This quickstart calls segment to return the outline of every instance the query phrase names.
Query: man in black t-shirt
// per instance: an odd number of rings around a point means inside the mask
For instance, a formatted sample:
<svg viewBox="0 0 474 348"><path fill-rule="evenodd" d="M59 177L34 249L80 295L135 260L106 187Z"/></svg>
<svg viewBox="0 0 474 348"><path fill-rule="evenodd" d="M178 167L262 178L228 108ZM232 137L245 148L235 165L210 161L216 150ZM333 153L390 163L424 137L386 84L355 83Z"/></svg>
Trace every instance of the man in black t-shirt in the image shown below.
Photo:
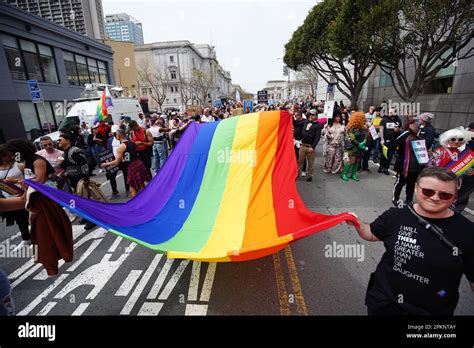
<svg viewBox="0 0 474 348"><path fill-rule="evenodd" d="M383 174L389 175L389 169L396 147L396 141L397 137L401 134L402 127L402 123L401 119L397 115L395 109L390 109L388 117L384 117L380 124L379 128L379 132L381 140L380 143L382 147L385 146L387 147L387 157L384 156L382 151L380 162L380 166L378 172Z"/></svg>
<svg viewBox="0 0 474 348"><path fill-rule="evenodd" d="M369 241L383 241L386 251L371 278L367 289L366 302L369 315L453 315L459 299L458 290L463 273L467 277L474 292L474 223L449 208L456 198L457 178L453 173L441 167L424 168L418 177L415 190L418 203L413 206L414 213L407 207L400 209L392 208L385 212L369 225L360 221L356 229L362 239ZM439 227L447 239L442 242L429 225Z"/></svg>
<svg viewBox="0 0 474 348"><path fill-rule="evenodd" d="M317 122L317 110L312 109L309 115L309 119L305 121L303 125L301 139L301 146L299 150L298 163L298 178L302 175L303 166L306 159L307 161L308 167L306 183L312 183L312 178L314 165L315 155L315 149L320 139L323 125Z"/></svg>

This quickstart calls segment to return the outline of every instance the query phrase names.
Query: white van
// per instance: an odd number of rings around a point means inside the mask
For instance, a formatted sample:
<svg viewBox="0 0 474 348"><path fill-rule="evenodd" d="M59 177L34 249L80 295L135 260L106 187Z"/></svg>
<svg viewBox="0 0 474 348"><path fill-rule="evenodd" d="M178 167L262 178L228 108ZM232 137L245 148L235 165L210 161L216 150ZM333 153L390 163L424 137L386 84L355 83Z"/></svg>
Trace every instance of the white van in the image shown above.
<svg viewBox="0 0 474 348"><path fill-rule="evenodd" d="M73 105L69 110L65 118L61 124L58 131L46 135L56 142L59 138L60 132L75 125L80 125L84 120L89 127L93 126L97 118L97 109L105 85L99 84L92 85L87 85L85 91L82 93L84 97L73 100ZM113 106L108 107L108 111L112 119L105 120L118 125L122 116L127 116L134 120L138 120L138 115L143 112L138 100L134 98L121 96L122 88L108 86L112 96L112 102ZM40 142L40 138L38 138L33 141L37 146Z"/></svg>

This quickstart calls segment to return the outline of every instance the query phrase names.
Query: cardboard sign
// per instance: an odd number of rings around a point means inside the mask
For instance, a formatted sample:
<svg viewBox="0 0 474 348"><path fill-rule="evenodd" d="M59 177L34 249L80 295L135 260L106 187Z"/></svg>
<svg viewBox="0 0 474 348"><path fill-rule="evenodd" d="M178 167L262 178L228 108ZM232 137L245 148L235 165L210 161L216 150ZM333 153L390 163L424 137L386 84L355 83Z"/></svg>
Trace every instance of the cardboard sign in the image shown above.
<svg viewBox="0 0 474 348"><path fill-rule="evenodd" d="M115 160L115 158L112 152L108 150L107 150L103 152L102 152L97 155L97 160L98 158L99 165L105 162L110 162L114 160ZM119 167L118 166L115 166L111 167L107 167L104 169L108 172L106 173L115 174L119 171Z"/></svg>
<svg viewBox="0 0 474 348"><path fill-rule="evenodd" d="M369 127L369 130L373 139L375 140L379 138L378 132L377 131L375 127L374 126L370 126L372 127Z"/></svg>
<svg viewBox="0 0 474 348"><path fill-rule="evenodd" d="M422 140L414 140L411 142L414 153L419 164L424 164L428 163L429 159L429 156L426 147L426 143L424 139L420 139Z"/></svg>
<svg viewBox="0 0 474 348"><path fill-rule="evenodd" d="M246 114L248 110L249 113L251 113L253 112L253 100L244 100L243 103L243 107Z"/></svg>
<svg viewBox="0 0 474 348"><path fill-rule="evenodd" d="M325 103L324 110L324 116L325 118L332 119L335 105L335 102L333 101L328 101Z"/></svg>

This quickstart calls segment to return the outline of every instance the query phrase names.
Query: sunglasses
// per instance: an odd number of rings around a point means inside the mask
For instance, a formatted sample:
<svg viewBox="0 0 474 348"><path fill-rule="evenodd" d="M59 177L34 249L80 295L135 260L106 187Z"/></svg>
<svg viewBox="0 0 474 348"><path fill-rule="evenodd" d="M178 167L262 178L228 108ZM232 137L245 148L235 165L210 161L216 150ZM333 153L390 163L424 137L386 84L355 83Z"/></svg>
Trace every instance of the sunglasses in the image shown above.
<svg viewBox="0 0 474 348"><path fill-rule="evenodd" d="M443 192L437 191L430 189L425 188L421 188L421 190L424 196L428 197L432 197L433 196L437 193L439 198L442 200L449 200L453 198L454 194L454 193Z"/></svg>
<svg viewBox="0 0 474 348"><path fill-rule="evenodd" d="M452 138L448 140L451 142L457 142L455 141L463 142L464 140L464 138Z"/></svg>
<svg viewBox="0 0 474 348"><path fill-rule="evenodd" d="M52 148L53 144L51 143L47 143L42 145L45 147L50 147L51 146Z"/></svg>

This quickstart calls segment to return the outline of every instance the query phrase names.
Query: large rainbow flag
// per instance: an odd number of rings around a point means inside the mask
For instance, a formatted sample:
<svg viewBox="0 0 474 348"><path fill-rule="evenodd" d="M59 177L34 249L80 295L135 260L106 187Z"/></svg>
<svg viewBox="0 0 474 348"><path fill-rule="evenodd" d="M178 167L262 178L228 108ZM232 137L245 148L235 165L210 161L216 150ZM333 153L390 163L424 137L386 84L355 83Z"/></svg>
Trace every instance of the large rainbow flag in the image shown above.
<svg viewBox="0 0 474 348"><path fill-rule="evenodd" d="M292 118L287 111L272 111L244 115L217 122L200 124L191 123L163 167L142 192L128 202L115 204L96 202L29 181L28 184L68 209L114 233L154 250L165 253L170 258L182 258L206 261L242 261L262 257L278 251L290 243L309 235L334 226L346 220L357 221L348 212L333 216L320 214L307 209L298 194L295 183L296 165L293 143Z"/></svg>

